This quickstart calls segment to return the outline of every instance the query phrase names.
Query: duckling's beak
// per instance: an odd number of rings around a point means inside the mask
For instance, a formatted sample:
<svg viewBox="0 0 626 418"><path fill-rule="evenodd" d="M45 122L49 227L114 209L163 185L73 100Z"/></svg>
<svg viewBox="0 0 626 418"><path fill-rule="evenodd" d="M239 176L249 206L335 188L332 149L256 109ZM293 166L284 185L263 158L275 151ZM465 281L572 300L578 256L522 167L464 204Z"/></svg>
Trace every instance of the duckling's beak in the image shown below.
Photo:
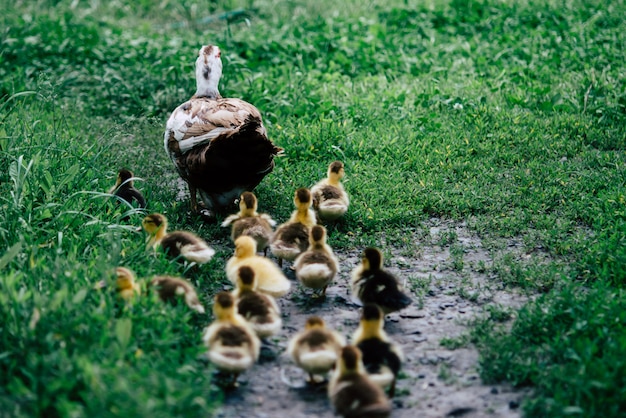
<svg viewBox="0 0 626 418"><path fill-rule="evenodd" d="M144 227L140 226L136 228L135 231L136 232L141 232L143 228Z"/></svg>

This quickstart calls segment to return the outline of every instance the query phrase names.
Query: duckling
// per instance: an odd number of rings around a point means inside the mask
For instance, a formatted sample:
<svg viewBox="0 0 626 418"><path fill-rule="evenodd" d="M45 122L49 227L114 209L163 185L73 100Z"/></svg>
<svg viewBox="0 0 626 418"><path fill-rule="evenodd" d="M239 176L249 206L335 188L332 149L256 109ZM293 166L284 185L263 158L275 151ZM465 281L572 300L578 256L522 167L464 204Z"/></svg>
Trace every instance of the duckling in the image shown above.
<svg viewBox="0 0 626 418"><path fill-rule="evenodd" d="M116 274L117 277L116 282L116 290L118 298L119 298L125 301L128 301L141 294L141 289L140 285L136 281L135 275L130 269L123 267L116 267Z"/></svg>
<svg viewBox="0 0 626 418"><path fill-rule="evenodd" d="M135 200L140 208L146 208L146 201L142 193L134 187L134 176L132 171L123 168L119 170L115 185L108 191L109 194L113 194L131 205Z"/></svg>
<svg viewBox="0 0 626 418"><path fill-rule="evenodd" d="M341 351L339 360L328 386L328 395L337 413L342 416L348 418L382 418L389 417L391 413L391 405L382 389L371 381L365 372L362 360L362 355L359 349L351 345L346 345Z"/></svg>
<svg viewBox="0 0 626 418"><path fill-rule="evenodd" d="M309 248L303 253L298 256L294 262L294 266L297 279L306 287L315 289L316 295L321 297L325 296L326 289L337 273L339 268L339 263L330 246L326 244L326 229L320 225L315 225L311 228L309 240Z"/></svg>
<svg viewBox="0 0 626 418"><path fill-rule="evenodd" d="M331 370L337 360L340 350L346 343L345 338L337 332L326 327L324 320L320 317L316 316L312 316L307 319L304 330L295 334L289 341L287 352L299 367L306 371L309 375L308 383L312 384L317 383L315 375L324 374Z"/></svg>
<svg viewBox="0 0 626 418"><path fill-rule="evenodd" d="M233 294L237 301L237 311L251 326L259 338L263 339L276 334L281 330L282 324L279 307L272 296L255 291L257 284L254 271L251 267L245 265L238 268L237 287Z"/></svg>
<svg viewBox="0 0 626 418"><path fill-rule="evenodd" d="M284 295L289 291L291 284L280 269L270 259L256 255L256 241L252 238L248 236L241 236L235 240L235 250L234 254L228 261L226 265L226 273L228 278L232 283L236 284L239 273L239 268L243 266L248 266L254 271L254 275L258 283L256 290L274 297L280 297Z"/></svg>
<svg viewBox="0 0 626 418"><path fill-rule="evenodd" d="M341 182L345 174L344 165L341 161L334 161L329 165L327 173L327 178L320 181L311 188L311 193L313 197L313 207L321 220L328 221L336 220L347 212L349 204L349 198Z"/></svg>
<svg viewBox="0 0 626 418"><path fill-rule="evenodd" d="M231 238L233 242L240 236L245 235L251 236L257 243L257 249L263 251L265 256L273 234L273 227L277 224L269 215L257 213L258 202L256 196L251 192L245 192L241 195L239 204L240 208L240 212L229 216L222 222L221 226L226 227L232 223Z"/></svg>
<svg viewBox="0 0 626 418"><path fill-rule="evenodd" d="M382 268L383 257L381 252L375 248L365 248L362 258L362 263L353 270L351 274L351 283L352 297L354 301L360 304L371 303L378 305L385 314L400 310L406 307L413 301L405 294L401 290L397 280L392 274Z"/></svg>
<svg viewBox="0 0 626 418"><path fill-rule="evenodd" d="M276 230L270 245L271 251L278 259L279 266L282 267L282 259L293 261L298 255L306 250L308 246L309 229L316 224L315 214L311 209L311 194L309 190L305 188L298 188L294 195L294 204L296 208L288 221L280 225Z"/></svg>
<svg viewBox="0 0 626 418"><path fill-rule="evenodd" d="M160 299L165 302L176 303L179 297L184 296L184 300L188 307L200 313L205 313L205 310L203 306L200 302L194 287L186 280L182 278L167 276L155 276L150 283L151 286L157 289Z"/></svg>
<svg viewBox="0 0 626 418"><path fill-rule="evenodd" d="M215 250L208 246L206 242L196 235L190 232L184 231L175 231L167 234L168 221L165 215L154 213L145 217L142 222L142 226L148 234L147 247L157 248L159 244L170 257L175 257L182 256L185 260L199 264L204 264L211 260L215 253Z"/></svg>
<svg viewBox="0 0 626 418"><path fill-rule="evenodd" d="M396 344L392 342L383 329L384 323L384 317L382 312L378 306L374 304L365 304L363 308L359 326L353 335L352 342L362 353L363 364L371 380L382 388L388 390L388 394L390 398L394 397L396 380L398 374L403 360L403 354L401 348Z"/></svg>
<svg viewBox="0 0 626 418"><path fill-rule="evenodd" d="M213 309L215 321L204 330L202 340L208 348L207 356L210 362L214 364L216 368L222 372L233 374L229 386L237 386L236 382L238 375L249 368L257 361L260 351L260 341L248 324L235 310L235 299L230 293L220 292L215 295Z"/></svg>
<svg viewBox="0 0 626 418"><path fill-rule="evenodd" d="M213 219L216 211L228 209L242 192L253 190L274 167L274 157L282 153L283 149L274 145L268 137L259 110L251 104L237 98L223 98L218 89L218 84L222 74L221 49L214 45L205 45L200 48L195 64L196 84L197 88L195 94L187 101L176 108L168 119L164 135L164 146L178 173L189 187L192 211L200 213L204 218ZM199 208L196 195L198 191L204 208Z"/></svg>

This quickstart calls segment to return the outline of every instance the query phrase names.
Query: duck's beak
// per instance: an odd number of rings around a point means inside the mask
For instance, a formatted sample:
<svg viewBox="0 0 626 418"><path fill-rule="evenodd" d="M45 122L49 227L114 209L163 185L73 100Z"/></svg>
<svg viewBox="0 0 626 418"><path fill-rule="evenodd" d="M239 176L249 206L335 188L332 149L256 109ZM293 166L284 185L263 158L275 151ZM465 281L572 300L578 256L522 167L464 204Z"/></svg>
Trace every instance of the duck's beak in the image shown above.
<svg viewBox="0 0 626 418"><path fill-rule="evenodd" d="M137 232L141 232L143 228L141 227L143 226L140 226L136 228L135 231Z"/></svg>

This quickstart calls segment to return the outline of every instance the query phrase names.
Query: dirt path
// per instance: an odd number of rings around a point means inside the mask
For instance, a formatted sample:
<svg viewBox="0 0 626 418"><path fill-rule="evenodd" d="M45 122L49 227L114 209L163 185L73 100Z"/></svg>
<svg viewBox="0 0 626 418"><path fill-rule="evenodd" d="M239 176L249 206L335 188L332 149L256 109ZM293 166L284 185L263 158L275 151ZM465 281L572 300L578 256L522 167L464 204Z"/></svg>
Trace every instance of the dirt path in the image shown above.
<svg viewBox="0 0 626 418"><path fill-rule="evenodd" d="M406 250L391 251L398 255L385 261L385 266L405 280L407 289L414 289L414 304L402 312L388 315L385 327L387 334L402 346L406 357L398 383L392 416L396 418L435 417L519 417L518 406L524 394L503 386L486 386L481 383L477 369L478 352L470 346L449 350L440 344L442 338L455 339L468 333L468 321L485 313L490 305L517 308L526 300L509 289L503 291L487 276L492 260L479 239L471 235L463 224L433 220L429 221L415 238L419 243L414 254L407 254ZM333 286L328 289L326 300L313 303L294 282L294 290L280 301L284 322L283 333L274 339L275 347L263 350L260 362L240 378L240 387L226 395L224 404L217 417L273 417L335 417L327 398L325 386L313 388L304 385L304 375L285 354L288 339L303 326L308 315L320 315L332 326L349 337L358 325L359 310L349 299L349 273L360 260L360 252L337 252L342 269Z"/></svg>

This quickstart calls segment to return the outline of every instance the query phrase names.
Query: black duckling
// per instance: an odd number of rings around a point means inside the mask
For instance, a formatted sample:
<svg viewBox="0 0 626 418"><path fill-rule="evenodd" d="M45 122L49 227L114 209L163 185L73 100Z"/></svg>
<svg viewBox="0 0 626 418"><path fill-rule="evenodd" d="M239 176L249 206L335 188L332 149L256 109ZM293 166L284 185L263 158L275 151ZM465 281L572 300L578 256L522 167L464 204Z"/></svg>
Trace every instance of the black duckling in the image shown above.
<svg viewBox="0 0 626 418"><path fill-rule="evenodd" d="M108 191L109 194L113 194L131 205L136 202L139 208L146 208L146 200L142 193L134 187L134 175L129 169L120 169L117 176L115 185Z"/></svg>
<svg viewBox="0 0 626 418"><path fill-rule="evenodd" d="M164 147L174 164L180 176L188 184L192 211L198 212L205 218L213 219L216 211L228 210L244 190L252 191L274 167L274 157L283 151L268 138L260 113L256 107L242 100L234 98L223 98L217 89L222 73L221 49L213 44L200 47L195 66L196 82L197 88L195 94L187 101L175 109L167 121L164 137ZM196 193L199 192L204 208L199 210Z"/></svg>
<svg viewBox="0 0 626 418"><path fill-rule="evenodd" d="M394 397L396 381L403 359L403 354L401 348L396 344L392 342L383 329L384 323L384 315L378 306L373 304L366 304L363 308L359 326L353 335L351 343L361 350L364 367L372 381L383 389L388 389L388 393L389 397Z"/></svg>
<svg viewBox="0 0 626 418"><path fill-rule="evenodd" d="M351 274L351 287L353 300L361 304L372 303L378 305L385 315L405 308L413 301L407 295L402 292L396 278L390 273L382 268L383 257L381 252L375 248L366 248L363 254L361 264L356 267Z"/></svg>

